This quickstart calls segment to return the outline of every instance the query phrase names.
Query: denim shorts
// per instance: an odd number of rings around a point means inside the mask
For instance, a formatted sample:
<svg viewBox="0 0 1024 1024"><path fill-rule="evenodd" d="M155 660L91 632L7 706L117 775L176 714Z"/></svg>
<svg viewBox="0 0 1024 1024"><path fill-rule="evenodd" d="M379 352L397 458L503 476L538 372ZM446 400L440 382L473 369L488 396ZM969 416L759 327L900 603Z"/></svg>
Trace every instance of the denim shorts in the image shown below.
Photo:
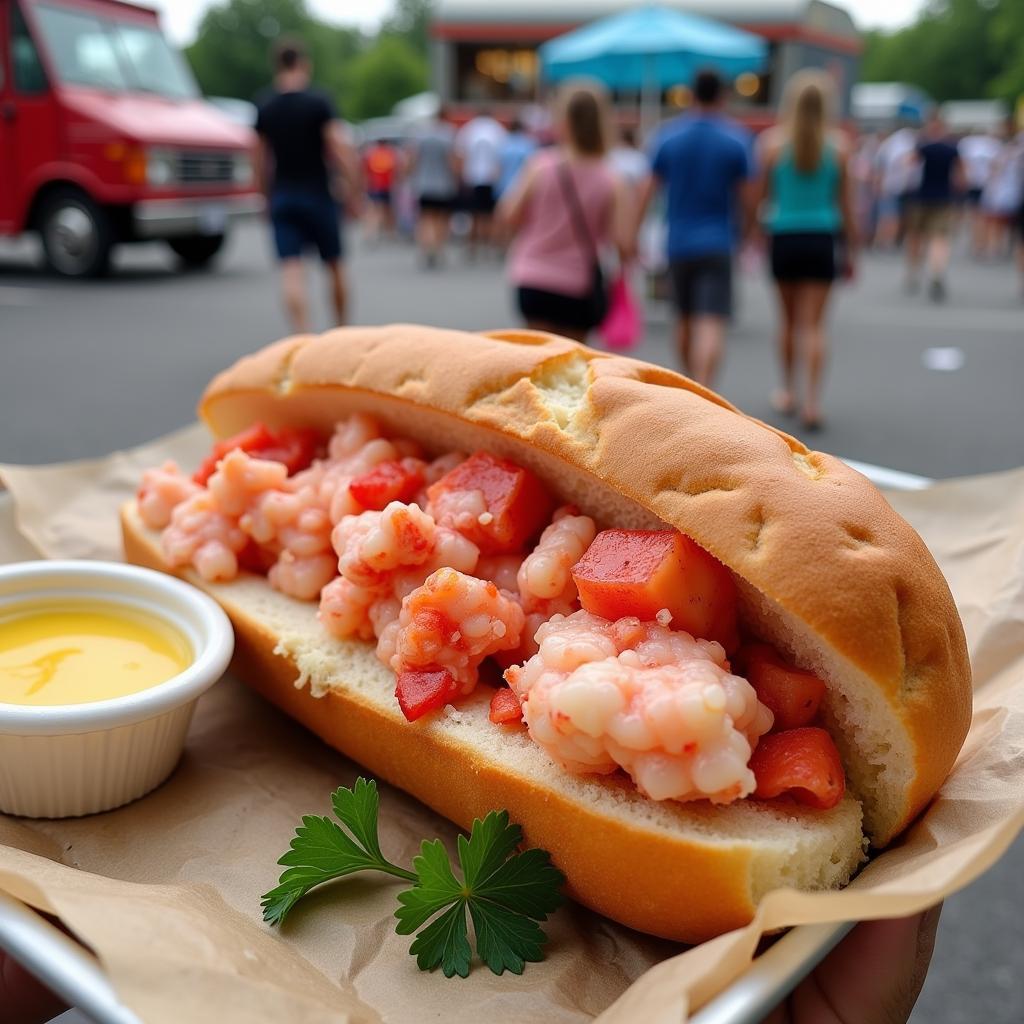
<svg viewBox="0 0 1024 1024"><path fill-rule="evenodd" d="M672 258L669 269L678 313L683 317L709 315L729 318L732 312L732 256L727 252L708 254L690 258Z"/></svg>
<svg viewBox="0 0 1024 1024"><path fill-rule="evenodd" d="M277 254L280 260L300 257L305 251L315 248L323 262L334 262L342 257L342 249L339 206L327 192L298 186L278 185L273 189L270 199L270 215Z"/></svg>

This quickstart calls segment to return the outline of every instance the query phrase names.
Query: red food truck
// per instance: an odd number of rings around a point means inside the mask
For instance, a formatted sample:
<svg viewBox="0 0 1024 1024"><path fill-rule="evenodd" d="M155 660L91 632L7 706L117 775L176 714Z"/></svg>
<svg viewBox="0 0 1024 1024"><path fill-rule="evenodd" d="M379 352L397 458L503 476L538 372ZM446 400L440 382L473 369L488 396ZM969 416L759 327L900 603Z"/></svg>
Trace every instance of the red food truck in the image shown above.
<svg viewBox="0 0 1024 1024"><path fill-rule="evenodd" d="M107 270L113 245L146 240L165 240L185 265L204 266L217 254L233 221L260 210L263 201L254 189L251 159L252 131L231 121L202 100L187 64L162 35L156 11L117 0L0 0L0 236L35 231L40 235L48 265L54 272L71 277L95 276Z"/></svg>

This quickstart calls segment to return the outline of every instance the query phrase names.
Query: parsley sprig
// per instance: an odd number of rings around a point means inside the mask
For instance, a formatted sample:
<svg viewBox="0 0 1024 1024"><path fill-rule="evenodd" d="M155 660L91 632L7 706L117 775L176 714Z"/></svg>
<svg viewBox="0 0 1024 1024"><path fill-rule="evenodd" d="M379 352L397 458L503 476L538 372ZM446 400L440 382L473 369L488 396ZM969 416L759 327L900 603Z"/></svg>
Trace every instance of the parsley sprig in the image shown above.
<svg viewBox="0 0 1024 1024"><path fill-rule="evenodd" d="M282 922L294 905L314 887L330 880L365 870L377 870L413 882L418 879L415 874L389 862L381 852L378 836L379 796L375 782L359 777L352 789L339 788L332 794L331 801L335 815L348 828L349 834L327 816L304 815L289 848L277 863L286 866L276 888L265 894L262 900L264 920L273 925Z"/></svg>
<svg viewBox="0 0 1024 1024"><path fill-rule="evenodd" d="M314 887L336 878L366 870L383 872L414 883L398 895L397 934L416 934L410 948L421 970L441 969L446 977L468 975L472 958L467 917L472 920L478 956L495 973L522 973L526 962L542 961L546 937L540 925L561 903L564 877L550 862L548 852L537 849L515 852L523 837L520 826L510 823L507 811L493 811L474 821L469 837L458 836L457 852L462 881L457 878L442 840L424 841L410 871L387 860L381 852L378 835L379 796L375 782L358 777L352 789L340 788L332 795L332 807L343 828L326 816L304 816L288 851L278 862L286 867L277 886L262 898L264 919L272 925L281 923L296 903Z"/></svg>

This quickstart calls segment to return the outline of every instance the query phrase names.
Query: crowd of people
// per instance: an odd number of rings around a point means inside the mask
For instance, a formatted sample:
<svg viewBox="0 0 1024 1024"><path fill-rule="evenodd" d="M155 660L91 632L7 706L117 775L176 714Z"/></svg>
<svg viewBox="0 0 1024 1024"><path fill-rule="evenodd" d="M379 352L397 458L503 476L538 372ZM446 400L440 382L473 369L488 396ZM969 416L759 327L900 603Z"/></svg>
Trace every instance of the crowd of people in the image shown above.
<svg viewBox="0 0 1024 1024"><path fill-rule="evenodd" d="M609 139L607 98L596 86L570 85L561 94L555 127L557 142L532 156L498 206L499 223L509 232L508 274L526 325L584 340L604 315L599 252L616 247L620 265L627 268L636 260L642 228L655 195L662 192L667 232L664 255L675 301L677 344L684 372L702 384L714 384L733 307L733 264L740 245L768 247L780 305L780 385L774 400L780 413L799 414L807 430L821 425L820 387L825 355L824 316L831 284L841 271L835 255L837 237L845 237L845 265L854 259L856 232L849 195L846 144L828 129L832 99L830 80L820 72L802 72L789 83L781 124L754 143L747 133L725 114L725 83L711 70L695 78L693 111L660 127L644 155L626 138L615 148Z"/></svg>
<svg viewBox="0 0 1024 1024"><path fill-rule="evenodd" d="M808 431L822 425L821 392L828 351L826 317L834 282L855 277L858 254L864 246L905 247L907 291L919 290L924 273L932 300L946 298L951 231L966 220L977 258L993 258L1015 244L1024 281L1024 135L951 137L937 114L919 129L902 124L883 139L871 134L856 140L836 128L837 104L831 77L816 69L800 70L787 83L776 126L755 137L726 113L727 88L715 71L702 71L693 82L693 108L658 127L641 147L630 128L615 129L608 94L595 83L568 83L558 92L550 117L504 123L485 110L457 128L439 111L401 140L373 139L357 150L324 95L309 87L311 67L302 47L293 41L278 48L275 87L261 103L257 127L263 154L256 164L266 179L275 244L281 260L286 307L295 330L308 329L300 254L315 247L325 265L337 321L345 321L345 290L337 207L330 188L331 167L339 171L348 215L362 217L364 237L372 243L405 230L413 233L425 270L444 265L454 215L459 215L467 258L502 258L520 315L527 326L586 341L609 314L609 256L614 255L620 284L654 272L666 275L675 304L677 346L683 371L703 385L715 385L733 310L733 267L764 261L770 269L778 303L778 383L771 400L779 414L797 416ZM641 245L649 223L661 219L667 228L660 246Z"/></svg>
<svg viewBox="0 0 1024 1024"><path fill-rule="evenodd" d="M903 244L906 261L905 288L914 294L922 285L922 266L927 271L929 296L938 303L946 298L952 235L959 224L964 226L973 258L980 260L1006 259L1015 249L1024 294L1024 132L1018 131L1014 119L1008 119L1003 129L952 134L936 110L920 129L905 121L885 135L868 132L859 141L852 164L856 186L858 227L866 242L888 250Z"/></svg>
<svg viewBox="0 0 1024 1024"><path fill-rule="evenodd" d="M662 126L643 150L631 129L614 132L608 95L595 84L571 84L559 91L552 119L540 133L528 133L517 120L508 128L484 111L456 130L440 115L421 125L403 145L374 140L363 148L363 168L370 207L364 223L368 238L377 239L400 204L395 188L401 180L415 208L415 234L425 268L441 266L453 212L468 217L465 250L471 258L487 252L505 254L507 275L525 325L585 341L609 312L605 254L616 252L621 271L633 275L645 220L657 194L661 192L668 232L661 261L671 281L677 314L677 345L684 371L703 384L714 384L733 307L733 263L742 244L768 246L780 301L780 385L774 400L781 413L800 413L807 428L820 424L820 384L825 355L824 315L831 283L853 260L857 233L849 197L846 142L828 128L834 99L827 76L807 71L791 81L781 125L755 143L746 131L725 115L726 86L715 72L704 71L695 79L693 111ZM835 255L836 238L846 238L842 268ZM390 216L375 210L381 202L389 204Z"/></svg>

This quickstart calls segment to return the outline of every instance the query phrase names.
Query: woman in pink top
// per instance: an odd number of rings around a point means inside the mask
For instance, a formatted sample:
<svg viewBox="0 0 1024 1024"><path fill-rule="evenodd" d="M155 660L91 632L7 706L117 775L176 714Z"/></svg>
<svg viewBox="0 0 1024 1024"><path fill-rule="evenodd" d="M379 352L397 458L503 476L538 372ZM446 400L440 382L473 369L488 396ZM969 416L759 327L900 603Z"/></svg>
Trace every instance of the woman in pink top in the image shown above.
<svg viewBox="0 0 1024 1024"><path fill-rule="evenodd" d="M518 305L527 326L584 341L589 330L597 326L594 300L595 262L610 242L622 248L628 226L625 191L605 161L608 144L608 104L605 94L589 85L567 85L560 94L558 127L561 144L538 152L526 164L517 180L501 200L497 216L514 234L508 257L508 275L517 292Z"/></svg>

